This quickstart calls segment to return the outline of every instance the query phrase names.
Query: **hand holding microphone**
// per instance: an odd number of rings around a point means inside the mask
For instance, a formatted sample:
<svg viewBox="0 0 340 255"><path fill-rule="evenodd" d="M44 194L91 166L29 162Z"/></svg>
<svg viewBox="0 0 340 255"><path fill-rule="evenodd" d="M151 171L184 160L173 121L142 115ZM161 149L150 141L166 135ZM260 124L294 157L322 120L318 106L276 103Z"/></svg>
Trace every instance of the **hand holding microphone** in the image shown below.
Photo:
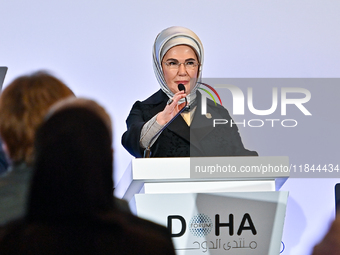
<svg viewBox="0 0 340 255"><path fill-rule="evenodd" d="M185 87L182 83L178 85L179 92L177 92L171 100L169 100L164 110L157 115L157 121L160 125L164 125L162 129L157 132L151 139L148 146L145 148L144 153L144 158L150 158L151 154L151 145L154 140L162 133L165 128L170 125L170 123L182 113L186 107L188 103L187 102L185 91ZM177 105L178 101L182 98L185 98L185 102L179 105Z"/></svg>
<svg viewBox="0 0 340 255"><path fill-rule="evenodd" d="M163 111L159 113L156 120L157 120L158 124L163 125L167 123L179 113L183 108L187 106L187 101L185 91L185 87L182 83L178 85L179 92L176 93L173 98L169 100L166 106ZM179 105L178 106L178 101L183 98L185 98L185 102Z"/></svg>

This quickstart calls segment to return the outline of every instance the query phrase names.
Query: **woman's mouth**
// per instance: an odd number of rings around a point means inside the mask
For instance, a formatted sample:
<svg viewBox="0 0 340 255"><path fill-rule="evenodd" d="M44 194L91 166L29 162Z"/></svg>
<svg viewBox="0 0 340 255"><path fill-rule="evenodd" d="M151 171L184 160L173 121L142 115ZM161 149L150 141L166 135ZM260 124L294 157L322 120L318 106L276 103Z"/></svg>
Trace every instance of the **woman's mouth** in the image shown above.
<svg viewBox="0 0 340 255"><path fill-rule="evenodd" d="M186 80L184 81L175 81L176 84L181 84L185 85L189 83L190 82Z"/></svg>

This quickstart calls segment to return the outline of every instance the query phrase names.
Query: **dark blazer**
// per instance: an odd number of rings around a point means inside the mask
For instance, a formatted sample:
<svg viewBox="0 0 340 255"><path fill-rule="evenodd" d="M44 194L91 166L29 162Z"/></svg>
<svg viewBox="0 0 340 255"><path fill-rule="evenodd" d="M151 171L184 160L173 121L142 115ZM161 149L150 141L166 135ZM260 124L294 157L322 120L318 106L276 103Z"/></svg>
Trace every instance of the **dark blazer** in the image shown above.
<svg viewBox="0 0 340 255"><path fill-rule="evenodd" d="M257 152L248 150L244 148L243 144L236 125L230 126L231 117L226 109L220 105L215 106L214 102L207 100L207 113L211 113L208 117L201 114L201 94L197 91L197 107L190 127L189 128L181 116L177 117L161 134L151 148L151 157L183 157L222 156L258 156ZM122 137L122 144L128 150L130 154L136 157L142 157L144 149L140 147L139 143L141 130L144 124L148 121L155 115L164 109L168 100L167 96L161 89L143 102L138 101L134 104L126 121L127 125L127 130ZM229 124L213 126L213 119L225 119Z"/></svg>

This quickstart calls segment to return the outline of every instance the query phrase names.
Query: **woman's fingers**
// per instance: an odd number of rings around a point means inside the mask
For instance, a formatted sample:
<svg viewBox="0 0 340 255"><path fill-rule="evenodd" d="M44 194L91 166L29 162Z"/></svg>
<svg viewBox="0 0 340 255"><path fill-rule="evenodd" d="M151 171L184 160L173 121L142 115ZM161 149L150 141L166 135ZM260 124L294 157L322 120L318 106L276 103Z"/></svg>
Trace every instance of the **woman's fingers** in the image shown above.
<svg viewBox="0 0 340 255"><path fill-rule="evenodd" d="M173 98L169 100L166 106L163 111L159 113L157 117L157 121L160 125L164 125L165 124L169 121L184 107L185 103L178 105L178 101L181 99L186 97L186 94L183 92L185 91L180 91L176 93Z"/></svg>
<svg viewBox="0 0 340 255"><path fill-rule="evenodd" d="M178 101L181 99L186 97L186 93L185 95L184 91L180 91L176 93L173 98L173 103L177 105Z"/></svg>
<svg viewBox="0 0 340 255"><path fill-rule="evenodd" d="M169 108L171 109L175 108L179 100L186 97L186 94L182 91L180 91L176 93L173 97L174 98L169 99L167 103L167 104L166 108L168 106L173 106Z"/></svg>
<svg viewBox="0 0 340 255"><path fill-rule="evenodd" d="M184 101L183 103L178 105L179 110L183 110L181 109L183 108L187 105L186 104Z"/></svg>

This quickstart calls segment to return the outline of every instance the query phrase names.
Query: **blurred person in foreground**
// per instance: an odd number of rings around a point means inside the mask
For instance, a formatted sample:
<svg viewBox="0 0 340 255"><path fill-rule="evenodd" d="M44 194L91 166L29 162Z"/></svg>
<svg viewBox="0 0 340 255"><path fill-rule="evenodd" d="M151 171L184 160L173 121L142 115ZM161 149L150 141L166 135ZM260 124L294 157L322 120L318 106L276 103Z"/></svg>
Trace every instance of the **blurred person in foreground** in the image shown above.
<svg viewBox="0 0 340 255"><path fill-rule="evenodd" d="M75 95L62 81L47 73L39 71L30 75L21 76L17 78L4 89L0 97L0 133L5 151L12 163L6 175L0 177L0 225L4 224L12 219L23 215L28 191L28 187L32 173L32 166L34 155L33 145L36 131L42 122L50 106L60 100Z"/></svg>
<svg viewBox="0 0 340 255"><path fill-rule="evenodd" d="M23 220L14 222L8 225L4 236L0 244L0 254L119 254L170 254L175 254L170 234L166 228L151 222L142 219L118 209L112 197L113 185L112 175L113 171L113 158L111 124L105 114L100 114L89 107L85 107L81 101L86 99L67 99L68 103L53 109L37 133L35 146L36 150L35 171L33 178L26 216ZM93 100L88 103L94 104Z"/></svg>
<svg viewBox="0 0 340 255"><path fill-rule="evenodd" d="M312 255L340 255L340 217L339 214L332 224L328 232L325 236L321 242L314 247Z"/></svg>

